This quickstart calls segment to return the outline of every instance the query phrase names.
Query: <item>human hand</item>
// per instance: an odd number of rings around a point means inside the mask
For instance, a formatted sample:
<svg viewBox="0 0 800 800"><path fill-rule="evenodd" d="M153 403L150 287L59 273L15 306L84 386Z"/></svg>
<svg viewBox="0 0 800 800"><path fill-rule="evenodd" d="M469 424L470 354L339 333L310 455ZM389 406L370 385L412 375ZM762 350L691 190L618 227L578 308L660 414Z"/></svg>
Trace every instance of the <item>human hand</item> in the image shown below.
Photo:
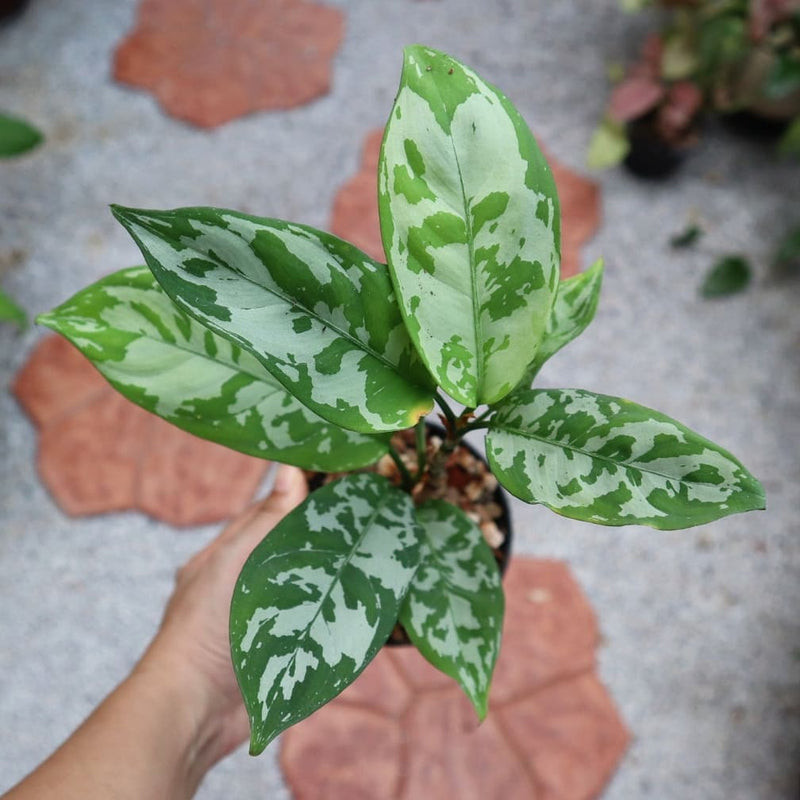
<svg viewBox="0 0 800 800"><path fill-rule="evenodd" d="M155 671L164 678L176 678L188 695L188 711L198 732L198 746L207 749L206 758L210 765L226 755L248 738L249 725L234 674L230 656L228 631L230 602L236 580L249 554L271 529L307 495L307 486L302 472L294 467L279 466L273 490L265 500L251 507L229 524L217 538L188 561L177 573L175 590L168 604L158 633L137 667L137 671L151 674Z"/></svg>

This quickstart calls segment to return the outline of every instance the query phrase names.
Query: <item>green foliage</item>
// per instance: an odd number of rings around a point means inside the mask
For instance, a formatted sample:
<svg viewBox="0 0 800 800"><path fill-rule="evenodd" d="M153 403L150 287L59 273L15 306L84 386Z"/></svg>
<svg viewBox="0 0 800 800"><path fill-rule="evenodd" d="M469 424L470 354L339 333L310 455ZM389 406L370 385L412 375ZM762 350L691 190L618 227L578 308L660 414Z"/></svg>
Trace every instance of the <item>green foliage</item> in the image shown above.
<svg viewBox="0 0 800 800"><path fill-rule="evenodd" d="M307 501L284 518L254 550L240 574L232 600L230 629L233 663L251 721L251 754L260 753L278 733L313 712L349 685L379 651L391 633L420 560L421 530L415 520L412 498L375 474L350 475L315 492Z"/></svg>
<svg viewBox="0 0 800 800"><path fill-rule="evenodd" d="M784 273L797 273L800 269L800 225L789 231L780 242L773 256L773 267Z"/></svg>
<svg viewBox="0 0 800 800"><path fill-rule="evenodd" d="M654 93L657 86L661 88L662 96L655 105L640 110L639 119L646 113L654 116L648 120L666 144L691 144L697 134L697 122L708 112L727 114L746 111L765 120L787 122L791 127L779 145L780 152L793 155L800 153L800 15L795 0L770 2L759 0L618 0L624 11L634 12L648 6L658 6L663 13L653 18L659 26L644 39L640 56L620 78L609 103L605 117L596 130L589 147L588 163L599 168L614 166L626 157L628 143L617 112L620 91L627 88L627 98L635 96L634 87Z"/></svg>
<svg viewBox="0 0 800 800"><path fill-rule="evenodd" d="M778 148L781 155L800 157L800 116L791 123L781 138Z"/></svg>
<svg viewBox="0 0 800 800"><path fill-rule="evenodd" d="M479 527L463 511L441 500L433 500L417 509L416 518L423 532L421 561L400 614L400 621L414 644L431 663L458 681L482 720L487 712L490 680L499 651L504 605L504 599L497 565Z"/></svg>
<svg viewBox="0 0 800 800"><path fill-rule="evenodd" d="M514 494L529 503L540 503L565 516L605 525L642 524L667 531L702 524L728 514L763 508L764 490L734 457L721 448L664 415L623 399L573 389L529 390L518 394L499 407L489 426L486 451L494 474Z"/></svg>
<svg viewBox="0 0 800 800"><path fill-rule="evenodd" d="M653 0L618 0L620 8L627 13L632 13L640 11L652 4Z"/></svg>
<svg viewBox="0 0 800 800"><path fill-rule="evenodd" d="M43 138L40 132L24 120L0 112L0 159L9 158L22 154L38 145ZM0 323L5 321L14 323L20 328L24 328L28 323L27 315L23 309L5 293L0 289Z"/></svg>
<svg viewBox="0 0 800 800"><path fill-rule="evenodd" d="M160 212L113 207L114 214L139 245L150 269L175 304L206 328L234 342L253 355L297 399L328 421L354 431L379 432L409 427L432 408L432 383L417 357L400 315L386 268L355 247L331 235L297 224L253 217L219 209L194 208Z"/></svg>
<svg viewBox="0 0 800 800"><path fill-rule="evenodd" d="M449 56L420 46L407 48L400 89L384 135L379 174L379 203L382 235L393 280L408 331L437 383L456 400L471 407L500 400L518 383L541 340L559 280L560 213L554 180L530 130L505 96ZM489 162L493 180L485 180Z"/></svg>
<svg viewBox="0 0 800 800"><path fill-rule="evenodd" d="M253 456L280 461L312 470L341 471L370 465L388 450L388 438L355 433L326 422L292 396L253 356L229 340L204 327L182 312L164 293L146 266L120 270L82 291L50 313L40 315L38 321L65 336L87 355L115 388L132 401L190 433Z"/></svg>
<svg viewBox="0 0 800 800"><path fill-rule="evenodd" d="M594 169L607 169L623 162L630 150L630 144L624 124L618 122L606 116L595 130L590 141L587 159L588 166Z"/></svg>
<svg viewBox="0 0 800 800"><path fill-rule="evenodd" d="M691 223L681 232L671 237L670 244L673 248L680 249L692 247L703 237L704 233L703 229L695 223Z"/></svg>
<svg viewBox="0 0 800 800"><path fill-rule="evenodd" d="M0 322L10 322L14 323L20 328L24 328L27 324L27 316L24 310L11 299L7 294L0 290Z"/></svg>
<svg viewBox="0 0 800 800"><path fill-rule="evenodd" d="M348 470L371 463L389 451L399 469L395 482L369 472L345 477L313 493L256 548L239 576L231 608L231 653L251 722L251 752L261 752L283 729L313 712L352 682L382 646L399 620L426 659L458 681L482 718L502 630L503 600L498 571L478 526L445 499L448 459L468 431L487 428L487 458L497 477L514 495L573 517L609 525L644 524L671 530L764 506L763 489L732 455L667 417L623 400L574 389L531 390L540 367L586 328L596 313L603 263L559 283L560 210L552 175L532 135L509 99L455 59L424 47L407 48L399 92L387 126L379 163L379 205L386 266L332 235L302 225L211 208L150 211L116 208L113 212L139 245L147 264L106 277L39 319L74 342L126 397L184 429L247 453L320 470ZM436 402L446 423L444 443L431 454L417 435L417 453L405 463L388 440L390 432L415 426ZM457 414L450 398L467 406Z"/></svg>
<svg viewBox="0 0 800 800"><path fill-rule="evenodd" d="M746 20L743 16L724 13L712 17L697 26L698 50L698 74L706 84L717 84L721 76L727 77L726 72L727 68L744 57L749 47Z"/></svg>
<svg viewBox="0 0 800 800"><path fill-rule="evenodd" d="M742 255L728 255L719 259L713 266L706 276L701 288L702 296L709 299L733 295L743 290L750 284L752 271L748 261Z"/></svg>
<svg viewBox="0 0 800 800"><path fill-rule="evenodd" d="M769 98L779 99L800 90L800 57L793 54L779 53L776 58L765 85L765 93Z"/></svg>
<svg viewBox="0 0 800 800"><path fill-rule="evenodd" d="M22 154L38 145L44 139L39 131L24 120L0 112L0 158L8 158Z"/></svg>

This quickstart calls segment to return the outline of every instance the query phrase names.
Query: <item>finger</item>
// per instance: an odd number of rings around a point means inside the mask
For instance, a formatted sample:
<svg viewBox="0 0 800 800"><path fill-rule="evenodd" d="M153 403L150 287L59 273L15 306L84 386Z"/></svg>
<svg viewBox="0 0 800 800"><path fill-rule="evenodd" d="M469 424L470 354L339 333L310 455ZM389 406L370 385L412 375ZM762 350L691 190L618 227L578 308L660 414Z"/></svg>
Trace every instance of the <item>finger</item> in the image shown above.
<svg viewBox="0 0 800 800"><path fill-rule="evenodd" d="M248 553L281 519L298 505L306 496L308 492L306 481L302 471L294 467L279 465L272 490L266 498L253 506L223 532L216 541L221 545L233 542L243 542L249 545Z"/></svg>
<svg viewBox="0 0 800 800"><path fill-rule="evenodd" d="M180 580L180 575L188 569L195 572L221 548L238 539L247 531L245 542L252 542L251 550L283 516L295 507L309 493L303 472L296 468L278 464L272 490L266 498L251 505L230 522L215 539L210 542L184 565L176 571L176 579Z"/></svg>

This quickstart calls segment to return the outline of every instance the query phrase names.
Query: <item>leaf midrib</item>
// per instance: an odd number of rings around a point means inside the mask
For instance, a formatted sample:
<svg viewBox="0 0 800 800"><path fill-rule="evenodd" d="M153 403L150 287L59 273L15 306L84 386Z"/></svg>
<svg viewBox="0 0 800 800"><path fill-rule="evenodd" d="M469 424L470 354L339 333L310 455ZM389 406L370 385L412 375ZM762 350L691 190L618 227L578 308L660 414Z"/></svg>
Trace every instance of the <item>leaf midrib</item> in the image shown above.
<svg viewBox="0 0 800 800"><path fill-rule="evenodd" d="M425 529L425 538L432 556L432 560L436 566L436 569L441 581L450 593L457 595L466 601L471 605L474 598L472 594L456 586L449 581L446 576L446 571L442 568L443 561L439 555L437 549L433 545L432 539ZM447 613L451 620L452 625L458 639L459 637L458 632L459 628L454 613L453 605L449 600L449 593L447 596ZM471 664L465 658L462 649L459 649L454 660L461 668L468 668Z"/></svg>
<svg viewBox="0 0 800 800"><path fill-rule="evenodd" d="M515 428L511 428L504 424L494 423L489 430L496 430L536 441L556 449L561 449L582 454L599 461L619 467L623 467L659 477L665 480L674 481L687 486L697 485L720 486L706 481L692 481L661 473L655 470L649 470L635 465L627 461L616 461L608 457L593 453L572 445L556 443L549 439ZM742 485L737 481L737 485Z"/></svg>
<svg viewBox="0 0 800 800"><path fill-rule="evenodd" d="M324 328L336 333L365 354L374 358L392 371L399 375L399 365L393 363L386 357L375 350L369 345L351 334L342 330L335 322L320 317L301 303L274 287L261 284L246 275L219 261L215 258L217 269L229 271L234 273L245 281L271 294L284 302L292 309L298 309L313 319ZM222 228L229 234L240 240L254 255L269 275L269 270L261 257L256 254L251 245L238 233L226 228ZM204 253L194 247L192 243L187 244L180 240L178 241L183 244L199 255L207 258L212 257L210 253ZM404 376L400 377L418 387L418 384ZM193 308L186 301L182 300L189 310ZM251 306L248 310L265 307L261 306ZM241 310L245 310L242 306L238 306ZM365 258L370 259L367 255L363 254ZM271 231L266 226L264 230ZM393 291L390 283L389 288ZM325 334L320 332L321 336Z"/></svg>
<svg viewBox="0 0 800 800"><path fill-rule="evenodd" d="M210 355L206 352L200 352L179 342L172 343L145 333L140 333L139 338L151 341L162 345L169 346L200 359L225 368L234 374L239 373L245 374L258 382L274 389L274 393L282 389L264 380L264 374L275 380L265 369L263 374L255 374L251 369L241 368L218 359ZM222 336L207 329L224 340L228 344L235 344Z"/></svg>
<svg viewBox="0 0 800 800"><path fill-rule="evenodd" d="M485 358L482 345L484 338L483 325L480 313L480 305L478 296L473 229L471 214L471 206L466 194L460 161L452 132L452 124L451 126L450 139L458 176L464 210L465 227L467 238L468 256L470 271L470 288L472 304L473 329L473 342L476 359L476 373L475 400L477 404L482 393L485 370Z"/></svg>
<svg viewBox="0 0 800 800"><path fill-rule="evenodd" d="M313 617L304 630L296 639L300 643L304 644L308 641L311 629L321 613L323 605L330 597L334 587L340 582L340 577L345 567L351 563L357 549L369 533L375 520L385 504L387 498L383 497L382 502L373 512L364 528L363 532L353 544L347 557L343 559L334 577L330 582L327 590L319 602ZM296 647L293 652L290 660L280 675L285 675L294 664L300 648ZM319 552L336 552L323 549ZM314 550L309 552L317 553L318 551ZM266 564L269 559L260 564Z"/></svg>

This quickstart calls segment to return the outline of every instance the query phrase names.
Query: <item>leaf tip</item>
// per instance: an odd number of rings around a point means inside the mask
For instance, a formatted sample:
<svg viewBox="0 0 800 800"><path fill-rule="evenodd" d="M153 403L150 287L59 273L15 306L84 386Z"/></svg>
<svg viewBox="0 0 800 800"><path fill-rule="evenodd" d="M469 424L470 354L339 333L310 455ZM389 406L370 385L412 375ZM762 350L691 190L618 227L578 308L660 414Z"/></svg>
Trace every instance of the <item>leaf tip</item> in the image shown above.
<svg viewBox="0 0 800 800"><path fill-rule="evenodd" d="M470 699L478 717L479 724L484 722L488 714L488 698L485 694L477 697L471 697Z"/></svg>
<svg viewBox="0 0 800 800"><path fill-rule="evenodd" d="M131 208L111 203L110 208L112 214L117 221L125 227L128 228L132 222L134 222L138 213L140 213L138 209Z"/></svg>
<svg viewBox="0 0 800 800"><path fill-rule="evenodd" d="M258 718L249 713L250 731L250 737L248 753L253 757L261 755L272 742L276 739L279 734L281 729L273 730L266 728L260 717L260 705Z"/></svg>
<svg viewBox="0 0 800 800"><path fill-rule="evenodd" d="M752 483L748 490L752 500L751 510L760 511L766 510L766 493L763 485L758 479L753 476L750 476Z"/></svg>
<svg viewBox="0 0 800 800"><path fill-rule="evenodd" d="M597 258L595 262L587 269L587 272L600 277L604 274L605 265L605 261L602 256Z"/></svg>
<svg viewBox="0 0 800 800"><path fill-rule="evenodd" d="M264 751L269 743L270 740L266 740L259 737L254 733L251 736L249 750L249 755L255 757L261 755Z"/></svg>
<svg viewBox="0 0 800 800"><path fill-rule="evenodd" d="M44 326L54 330L57 329L57 316L53 310L45 312L43 312L37 315L34 319L35 324Z"/></svg>

